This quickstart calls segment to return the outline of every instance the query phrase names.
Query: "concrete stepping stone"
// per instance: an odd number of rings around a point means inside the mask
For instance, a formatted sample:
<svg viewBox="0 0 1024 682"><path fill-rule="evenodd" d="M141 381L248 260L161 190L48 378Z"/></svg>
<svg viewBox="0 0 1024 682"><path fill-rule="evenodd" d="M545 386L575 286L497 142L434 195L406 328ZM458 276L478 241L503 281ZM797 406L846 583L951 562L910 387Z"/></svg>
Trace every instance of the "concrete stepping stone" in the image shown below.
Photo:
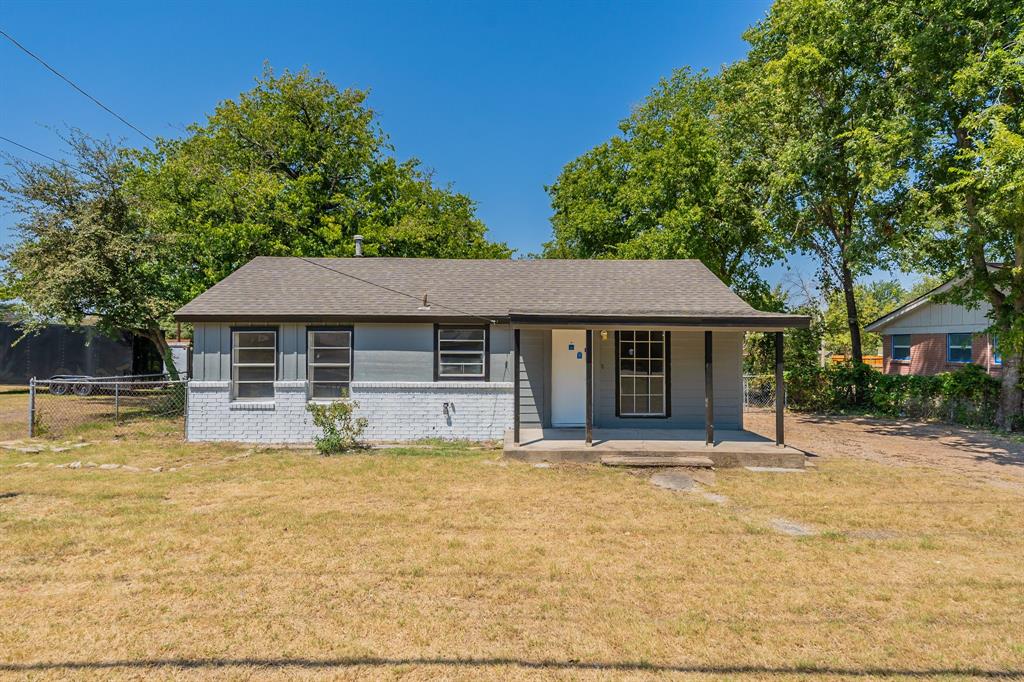
<svg viewBox="0 0 1024 682"><path fill-rule="evenodd" d="M689 492L697 489L697 484L689 474L683 471L670 469L670 470L659 472L650 477L650 482L655 486L669 490Z"/></svg>

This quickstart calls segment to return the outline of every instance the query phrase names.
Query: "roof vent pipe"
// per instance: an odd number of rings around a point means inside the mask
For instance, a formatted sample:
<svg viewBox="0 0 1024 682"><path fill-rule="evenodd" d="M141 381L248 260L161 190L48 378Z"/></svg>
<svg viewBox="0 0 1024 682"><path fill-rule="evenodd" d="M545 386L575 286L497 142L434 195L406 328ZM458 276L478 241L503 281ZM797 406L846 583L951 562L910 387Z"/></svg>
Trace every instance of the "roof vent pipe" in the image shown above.
<svg viewBox="0 0 1024 682"><path fill-rule="evenodd" d="M355 257L362 257L363 253L363 236L358 234L354 235L355 249Z"/></svg>

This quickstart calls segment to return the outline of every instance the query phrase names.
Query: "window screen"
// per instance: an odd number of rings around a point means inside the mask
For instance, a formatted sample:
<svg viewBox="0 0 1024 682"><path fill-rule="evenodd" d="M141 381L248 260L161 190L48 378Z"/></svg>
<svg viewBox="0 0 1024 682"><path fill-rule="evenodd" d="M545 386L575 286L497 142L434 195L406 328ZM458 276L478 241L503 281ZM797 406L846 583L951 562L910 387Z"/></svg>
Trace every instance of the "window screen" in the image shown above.
<svg viewBox="0 0 1024 682"><path fill-rule="evenodd" d="M232 390L234 399L253 399L272 398L274 394L274 382L276 375L276 332L271 330L261 331L232 331Z"/></svg>
<svg viewBox="0 0 1024 682"><path fill-rule="evenodd" d="M617 335L617 359L619 412L620 416L658 417L667 415L667 359L666 346L669 336L668 332L654 331L619 331Z"/></svg>
<svg viewBox="0 0 1024 682"><path fill-rule="evenodd" d="M438 327L437 332L437 346L436 359L437 375L439 379L483 379L486 375L487 350L486 328L452 328Z"/></svg>
<svg viewBox="0 0 1024 682"><path fill-rule="evenodd" d="M307 378L309 389L309 396L314 399L336 399L348 396L352 370L352 350L351 346L352 332L347 329L307 330Z"/></svg>

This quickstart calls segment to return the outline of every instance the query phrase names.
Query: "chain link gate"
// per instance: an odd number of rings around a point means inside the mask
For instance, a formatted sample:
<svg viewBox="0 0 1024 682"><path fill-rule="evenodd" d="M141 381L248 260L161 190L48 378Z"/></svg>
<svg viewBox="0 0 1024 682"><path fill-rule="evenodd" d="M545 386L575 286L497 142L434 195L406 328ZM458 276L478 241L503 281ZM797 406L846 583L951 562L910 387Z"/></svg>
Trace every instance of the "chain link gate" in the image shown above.
<svg viewBox="0 0 1024 682"><path fill-rule="evenodd" d="M745 411L762 410L775 410L775 377L772 373L762 375L743 375L743 405Z"/></svg>
<svg viewBox="0 0 1024 682"><path fill-rule="evenodd" d="M184 432L184 423L187 406L187 379L171 379L162 374L97 378L91 377L74 377L45 380L31 379L29 389L28 414L28 436L67 437L96 428L129 426L136 432L166 433L170 431Z"/></svg>

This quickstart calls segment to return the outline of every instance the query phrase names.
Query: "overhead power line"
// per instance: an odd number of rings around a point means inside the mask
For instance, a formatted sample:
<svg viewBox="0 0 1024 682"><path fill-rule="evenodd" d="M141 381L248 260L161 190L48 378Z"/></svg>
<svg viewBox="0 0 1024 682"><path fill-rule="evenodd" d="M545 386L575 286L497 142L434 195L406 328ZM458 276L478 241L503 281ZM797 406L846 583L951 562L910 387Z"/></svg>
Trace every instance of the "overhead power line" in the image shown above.
<svg viewBox="0 0 1024 682"><path fill-rule="evenodd" d="M49 160L53 162L76 170L81 170L73 165L32 148L4 136L0 136L0 140L4 141L15 146Z"/></svg>
<svg viewBox="0 0 1024 682"><path fill-rule="evenodd" d="M417 301L425 301L425 297L414 295L383 285L365 279L337 269L329 267L321 263L316 262L308 258L299 256L299 259L309 264L352 279L390 292ZM429 306L442 308L463 315L483 320L491 324L496 324L496 320L439 303L433 300L428 301Z"/></svg>
<svg viewBox="0 0 1024 682"><path fill-rule="evenodd" d="M0 29L0 34L21 50L41 64L76 90L123 123L148 140L155 143L155 140L130 122L97 99L49 64L39 56L28 49L6 32Z"/></svg>

